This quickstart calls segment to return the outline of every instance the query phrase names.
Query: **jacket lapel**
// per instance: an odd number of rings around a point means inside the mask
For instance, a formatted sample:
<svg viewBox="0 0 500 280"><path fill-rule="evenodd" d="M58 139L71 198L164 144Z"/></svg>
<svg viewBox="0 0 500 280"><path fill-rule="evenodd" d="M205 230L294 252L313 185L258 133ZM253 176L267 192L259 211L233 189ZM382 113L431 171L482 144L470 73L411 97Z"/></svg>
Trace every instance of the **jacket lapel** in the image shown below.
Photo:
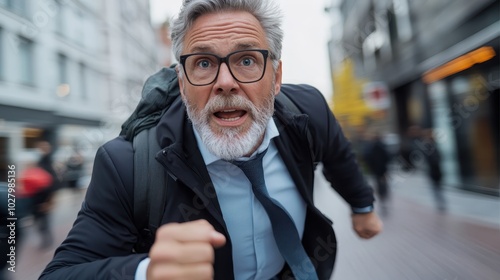
<svg viewBox="0 0 500 280"><path fill-rule="evenodd" d="M273 139L276 146L288 170L300 193L309 206L313 206L312 189L314 179L314 165L310 154L310 150L304 147L309 147L306 130L308 129L308 115L299 115L283 114L274 116L274 118L280 133L280 136Z"/></svg>
<svg viewBox="0 0 500 280"><path fill-rule="evenodd" d="M225 223L222 217L222 212L217 197L216 192L205 165L199 149L191 148L197 146L196 140L193 133L191 123L185 122L183 137L182 141L177 141L173 144L163 149L161 153L158 157L163 163L168 172L175 180L180 181L187 187L192 190L195 195L193 202L198 210L205 209L217 220L224 229L226 229ZM192 147L189 149L184 147Z"/></svg>

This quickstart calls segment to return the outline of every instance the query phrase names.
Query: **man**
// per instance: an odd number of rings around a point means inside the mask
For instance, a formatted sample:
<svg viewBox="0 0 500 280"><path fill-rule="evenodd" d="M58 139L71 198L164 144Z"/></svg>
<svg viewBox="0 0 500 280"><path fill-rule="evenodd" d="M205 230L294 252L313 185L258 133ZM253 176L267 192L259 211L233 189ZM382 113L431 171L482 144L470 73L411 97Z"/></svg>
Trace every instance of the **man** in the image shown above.
<svg viewBox="0 0 500 280"><path fill-rule="evenodd" d="M376 132L366 134L367 139L363 152L363 158L369 170L373 176L375 181L375 188L380 202L381 210L382 215L387 214L387 202L389 198L389 188L386 175L387 175L388 166L390 161L390 157L384 143L381 138L380 134Z"/></svg>
<svg viewBox="0 0 500 280"><path fill-rule="evenodd" d="M54 198L61 185L61 181L59 177L59 174L54 166L54 162L53 157L55 152L51 144L45 140L41 140L37 142L36 146L40 154L40 158L36 165L45 171L50 175L50 184L44 188L39 190L34 194L32 194L31 201L31 209L36 225L41 237L40 249L48 249L53 245L54 239L50 221L50 217L54 202Z"/></svg>
<svg viewBox="0 0 500 280"><path fill-rule="evenodd" d="M290 98L304 114L295 115L273 99L281 90L282 67L280 59L282 35L277 8L266 0L185 0L177 20L172 24L172 39L176 57L180 62L177 71L181 97L174 100L157 125L157 138L162 150L156 155L170 176L162 225L156 232L156 239L148 254L133 254L132 249L138 238L138 231L133 222L132 145L120 137L104 145L97 153L92 180L77 220L67 239L56 252L54 259L42 274L42 279L223 279L330 279L335 258L336 242L330 221L315 208L312 201L315 161L322 161L325 176L353 208L353 228L363 238L371 238L381 230L381 222L373 211L373 195L360 174L349 145L321 94L310 86L291 86ZM267 191L275 206L281 204L293 226L286 235L275 236L281 229L268 207L270 199L264 202L254 187L263 184L253 182L236 162L263 157L263 167L257 170L264 173ZM280 245L291 236L298 237L298 247L290 253ZM309 149L307 131L312 132L313 152Z"/></svg>

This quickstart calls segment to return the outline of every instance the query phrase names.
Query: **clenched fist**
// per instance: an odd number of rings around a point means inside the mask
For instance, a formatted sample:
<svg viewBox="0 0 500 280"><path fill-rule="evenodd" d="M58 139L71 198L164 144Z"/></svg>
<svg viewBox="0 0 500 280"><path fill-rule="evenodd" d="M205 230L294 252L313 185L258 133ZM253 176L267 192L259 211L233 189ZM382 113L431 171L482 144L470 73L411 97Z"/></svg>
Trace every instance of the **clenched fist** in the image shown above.
<svg viewBox="0 0 500 280"><path fill-rule="evenodd" d="M215 230L212 225L205 220L200 220L184 223L173 223L164 225L157 230L155 242L152 247L149 254L150 262L147 271L147 280L153 280L186 279L213 279L214 248L222 247L226 242L225 236Z"/></svg>
<svg viewBox="0 0 500 280"><path fill-rule="evenodd" d="M382 231L383 226L382 222L379 218L375 212L364 214L352 214L352 222L354 231L358 234L361 238L368 239L373 237Z"/></svg>

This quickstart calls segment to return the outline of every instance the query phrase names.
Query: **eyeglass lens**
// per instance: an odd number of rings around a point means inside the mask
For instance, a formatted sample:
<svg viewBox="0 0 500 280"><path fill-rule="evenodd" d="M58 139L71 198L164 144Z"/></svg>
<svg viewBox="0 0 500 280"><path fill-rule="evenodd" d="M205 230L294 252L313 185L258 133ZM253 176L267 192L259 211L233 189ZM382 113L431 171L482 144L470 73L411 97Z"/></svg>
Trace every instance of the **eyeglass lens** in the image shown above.
<svg viewBox="0 0 500 280"><path fill-rule="evenodd" d="M247 50L245 51L240 51L229 54L226 58L221 58L213 54L204 53L187 55L185 59L184 65L186 73L190 82L196 85L210 84L216 79L222 62L226 62L229 69L234 78L239 82L248 83L260 80L264 74L266 62L265 56L261 51L255 50Z"/></svg>

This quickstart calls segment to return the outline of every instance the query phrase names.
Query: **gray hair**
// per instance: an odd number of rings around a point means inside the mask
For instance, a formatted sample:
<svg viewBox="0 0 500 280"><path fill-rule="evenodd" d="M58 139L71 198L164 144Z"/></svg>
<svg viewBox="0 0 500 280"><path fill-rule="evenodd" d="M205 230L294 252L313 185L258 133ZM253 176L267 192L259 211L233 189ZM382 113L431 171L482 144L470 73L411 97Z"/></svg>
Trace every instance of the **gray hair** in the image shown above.
<svg viewBox="0 0 500 280"><path fill-rule="evenodd" d="M262 27L266 34L268 43L270 47L270 58L272 59L275 70L279 64L281 53L283 36L283 32L281 28L281 12L276 4L268 0L184 0L181 10L178 16L173 22L171 30L171 34L173 45L173 51L176 58L179 62L182 52L184 39L187 31L198 17L205 14L224 11L245 11L250 13L260 22Z"/></svg>

